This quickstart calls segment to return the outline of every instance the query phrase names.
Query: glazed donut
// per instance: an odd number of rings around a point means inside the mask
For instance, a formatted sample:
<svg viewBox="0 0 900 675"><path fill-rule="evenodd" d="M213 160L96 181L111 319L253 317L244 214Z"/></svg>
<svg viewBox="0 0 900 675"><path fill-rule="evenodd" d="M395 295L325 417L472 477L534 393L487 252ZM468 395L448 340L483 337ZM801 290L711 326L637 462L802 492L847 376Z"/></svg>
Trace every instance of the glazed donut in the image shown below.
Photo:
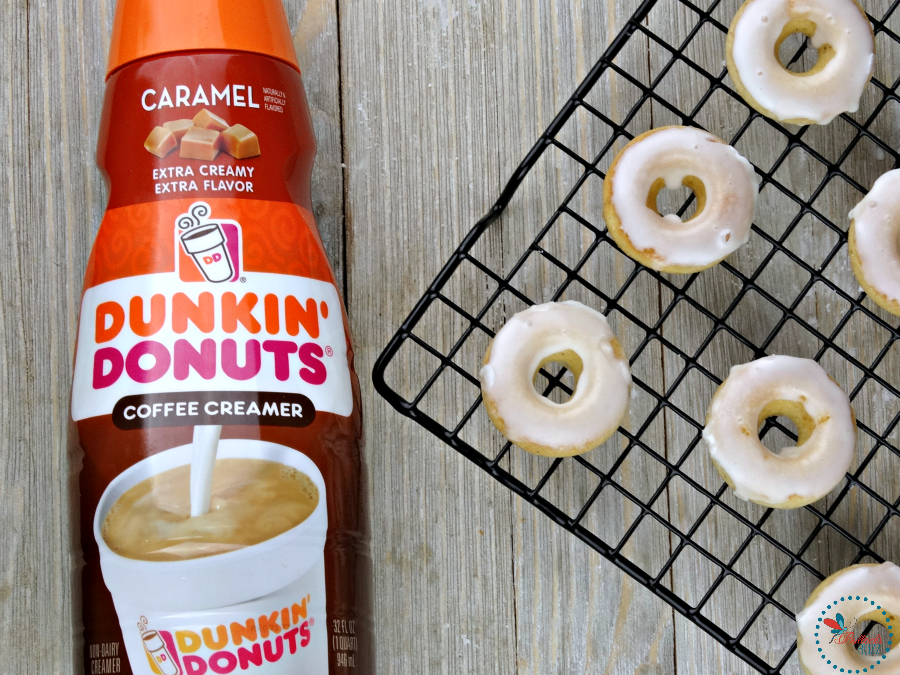
<svg viewBox="0 0 900 675"><path fill-rule="evenodd" d="M749 240L758 188L753 166L733 148L709 133L695 128L673 126L656 129L636 137L615 157L604 182L604 216L609 232L624 253L643 265L659 271L677 273L693 273L715 265ZM695 215L684 223L676 214L661 216L656 207L657 195L662 188L676 189L682 185L694 191L698 203Z"/></svg>
<svg viewBox="0 0 900 675"><path fill-rule="evenodd" d="M556 457L570 456L589 451L605 441L616 431L629 406L632 381L628 360L603 314L576 302L569 301L534 306L513 316L496 335L487 352L480 375L483 398L489 417L502 434L514 444L533 454ZM560 404L541 396L534 387L534 379L539 369L550 362L563 363L576 377L575 391L567 402Z"/></svg>
<svg viewBox="0 0 900 675"><path fill-rule="evenodd" d="M873 32L863 9L853 0L746 0L733 20L726 39L726 60L728 71L738 92L750 106L769 118L792 124L826 124L843 112L856 112L865 87L874 72L875 41ZM818 51L818 62L806 73L794 73L786 69L779 60L779 50L784 40L793 33L805 34Z"/></svg>
<svg viewBox="0 0 900 675"><path fill-rule="evenodd" d="M795 508L817 501L838 485L850 466L855 448L855 420L848 396L815 361L788 356L769 356L747 364L735 366L711 402L703 435L717 470L738 498L771 508ZM758 430L766 419L775 416L787 416L798 427L798 446L785 448L780 454L772 453L760 441Z"/></svg>
<svg viewBox="0 0 900 675"><path fill-rule="evenodd" d="M878 178L871 190L850 213L851 225L849 233L849 251L852 268L860 285L874 302L892 314L900 316L900 170L895 169L884 174Z"/></svg>
<svg viewBox="0 0 900 675"><path fill-rule="evenodd" d="M868 621L875 621L885 626L890 635L900 613L900 568L889 562L879 564L866 564L854 565L828 577L813 591L804 608L797 616L797 637L799 661L806 675L866 672L896 674L900 656L900 649L893 649L892 645L897 639L888 637L874 656L861 655L854 644ZM834 626L842 623L848 634L835 640ZM841 622L835 621L839 613Z"/></svg>

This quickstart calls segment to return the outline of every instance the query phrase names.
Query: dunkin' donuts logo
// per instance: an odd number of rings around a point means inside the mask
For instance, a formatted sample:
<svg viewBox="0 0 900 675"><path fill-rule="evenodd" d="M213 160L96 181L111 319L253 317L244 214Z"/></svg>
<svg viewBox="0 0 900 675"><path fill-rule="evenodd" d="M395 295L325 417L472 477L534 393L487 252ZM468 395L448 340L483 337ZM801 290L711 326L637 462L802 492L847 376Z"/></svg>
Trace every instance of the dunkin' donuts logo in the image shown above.
<svg viewBox="0 0 900 675"><path fill-rule="evenodd" d="M265 664L274 664L298 654L309 646L313 638L315 619L307 609L311 598L308 594L302 601L261 616L214 626L193 626L188 629L163 630L153 628L144 616L137 625L151 670L156 675L225 675L259 668L265 673Z"/></svg>
<svg viewBox="0 0 900 675"><path fill-rule="evenodd" d="M113 280L86 290L82 305L71 412L76 420L112 414L121 400L125 406L121 412L143 419L180 420L194 424L221 424L201 421L193 413L234 413L240 408L248 424L259 424L258 412L265 414L266 409L288 410L293 417L294 402L303 408L304 401L269 394L303 395L312 403L302 418L314 410L346 416L352 413L353 400L344 327L338 294L334 284L306 278L255 272L239 283L185 283L173 272ZM211 399L202 392L227 392ZM267 393L250 397L239 392ZM132 396L153 398L138 401Z"/></svg>
<svg viewBox="0 0 900 675"><path fill-rule="evenodd" d="M178 273L181 281L190 282L210 282L215 283L234 282L240 280L242 236L239 223L231 220L211 219L211 207L206 202L195 202L186 213L177 217L175 224Z"/></svg>

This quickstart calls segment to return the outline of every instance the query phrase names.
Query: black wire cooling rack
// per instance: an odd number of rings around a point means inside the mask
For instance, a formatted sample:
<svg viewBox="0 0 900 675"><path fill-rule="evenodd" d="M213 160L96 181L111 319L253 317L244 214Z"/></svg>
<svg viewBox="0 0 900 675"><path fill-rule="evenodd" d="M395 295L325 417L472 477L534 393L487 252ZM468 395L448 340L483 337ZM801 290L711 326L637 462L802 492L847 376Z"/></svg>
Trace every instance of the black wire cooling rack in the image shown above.
<svg viewBox="0 0 900 675"><path fill-rule="evenodd" d="M401 414L413 419L633 577L761 673L797 672L794 617L820 579L848 565L900 558L900 345L896 319L879 310L860 290L847 263L847 213L883 171L898 167L900 138L900 37L891 27L898 0L868 12L877 37L878 64L859 111L823 127L786 127L759 116L733 91L724 66L724 35L738 4L716 0L704 8L689 0L645 0L516 170L494 207L468 234L378 359L373 374L375 387ZM535 458L508 444L485 420L477 375L484 349L506 317L532 303L575 297L604 311L630 355L635 384L633 414L618 436L588 455L562 460ZM706 405L731 366L772 353L788 353L817 359L850 393L859 422L857 457L844 483L823 501L795 511L769 510L736 500L711 467L701 440ZM617 249L603 227L598 198L605 170L624 143L660 121L703 127L727 140L753 162L760 178L760 205L750 244L716 268L691 276L662 275L630 262ZM516 245L516 234L497 246L495 227L527 178L541 162L564 162L576 169L551 215ZM559 400L572 392L570 374L542 370L545 394ZM789 423L768 419L760 435L771 448L796 438ZM571 129L585 123L594 127L597 146L588 152ZM798 41L790 63L808 67L815 51ZM508 269L483 252L492 247L513 251ZM658 30L653 17L660 12L679 16L674 29ZM627 56L629 52L650 54L655 67ZM673 204L689 216L693 196ZM537 268L541 283L520 282ZM691 86L672 89L675 74ZM438 331L423 330L438 316Z"/></svg>

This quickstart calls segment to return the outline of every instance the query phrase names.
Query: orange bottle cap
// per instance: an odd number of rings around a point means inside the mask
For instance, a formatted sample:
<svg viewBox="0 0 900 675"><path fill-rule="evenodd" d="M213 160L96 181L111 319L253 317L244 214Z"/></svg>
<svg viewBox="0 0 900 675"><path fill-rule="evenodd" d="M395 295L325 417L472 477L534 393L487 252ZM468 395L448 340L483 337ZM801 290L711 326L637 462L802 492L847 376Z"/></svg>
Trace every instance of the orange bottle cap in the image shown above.
<svg viewBox="0 0 900 675"><path fill-rule="evenodd" d="M134 61L157 55L174 52L203 50L252 52L277 58L299 70L282 0L151 0L118 0L116 10L110 48L107 76L122 66Z"/></svg>

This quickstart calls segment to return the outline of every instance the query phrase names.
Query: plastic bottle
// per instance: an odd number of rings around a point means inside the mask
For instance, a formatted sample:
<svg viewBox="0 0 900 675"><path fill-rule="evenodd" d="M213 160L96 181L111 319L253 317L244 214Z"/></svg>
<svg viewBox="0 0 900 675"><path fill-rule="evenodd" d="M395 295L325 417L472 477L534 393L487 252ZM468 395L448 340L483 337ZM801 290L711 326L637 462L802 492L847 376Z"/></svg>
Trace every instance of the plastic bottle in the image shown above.
<svg viewBox="0 0 900 675"><path fill-rule="evenodd" d="M311 211L310 178L316 148L311 119L281 0L118 0L98 148L98 164L106 179L110 198L85 273L71 412L85 459L80 477L84 651L85 672L197 675L245 671L266 674L371 673L371 613L365 585L368 552L362 503L360 401L346 314ZM275 462L277 485L292 497L258 513L251 508L261 489L252 471ZM238 461L243 484L217 484L216 466ZM215 520L230 508L241 516L224 523ZM126 519L126 527L113 530L109 514ZM310 506L305 516L292 506L294 497ZM144 489L144 500L128 501Z"/></svg>

